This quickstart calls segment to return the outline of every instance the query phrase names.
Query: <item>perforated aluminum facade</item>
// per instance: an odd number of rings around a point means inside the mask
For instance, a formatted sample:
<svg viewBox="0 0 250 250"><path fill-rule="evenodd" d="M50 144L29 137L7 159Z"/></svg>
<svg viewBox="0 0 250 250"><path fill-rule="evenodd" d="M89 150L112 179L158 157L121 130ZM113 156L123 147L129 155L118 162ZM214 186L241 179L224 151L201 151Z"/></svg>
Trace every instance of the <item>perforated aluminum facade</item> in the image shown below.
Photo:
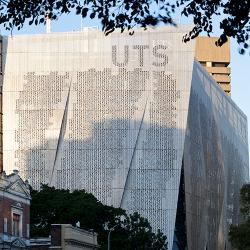
<svg viewBox="0 0 250 250"><path fill-rule="evenodd" d="M187 233L188 249L230 249L227 243L227 239L229 224L237 224L240 218L239 203L239 191L243 183L248 182L248 154L247 129L247 122L245 116L235 104L211 78L210 74L206 72L198 62L194 62L189 108L184 150L184 172Z"/></svg>
<svg viewBox="0 0 250 250"><path fill-rule="evenodd" d="M218 208L228 209L228 193L237 192L246 175L239 176L237 183L228 189L230 178L238 174L229 171L234 170L247 174L247 164L246 118L225 95L194 59L194 41L183 45L182 36L187 31L184 26L178 29L169 27L145 31L138 30L132 37L126 34L115 33L106 37L98 30L69 33L57 33L29 36L16 36L3 39L4 69L3 96L3 131L4 167L6 171L12 171L13 166L18 169L23 178L28 178L33 188L39 188L40 183L48 183L59 188L84 189L92 193L105 204L124 207L128 212L137 211L149 219L154 229L160 228L167 236L170 250L173 244L181 170L184 166L187 229L187 243L190 250L203 249L210 234L207 230L200 240L194 240L200 229L198 224L205 219L193 209L202 209L206 203L207 212L204 216L209 219L210 208L205 200L192 201L192 193L197 192L194 181L200 178L199 172L204 172L201 181L210 180L210 163L221 162L215 166L225 182L221 183L219 177L212 184L217 185L223 205L219 204ZM208 113L198 111L196 115L205 119L207 114L213 122L207 123L208 129L211 124L216 124L218 134L209 145L214 142L218 144L213 157L208 156L215 151L201 149L191 154L192 143L197 143L210 137L200 128L194 129L192 115L197 105L191 103L197 99L203 99ZM242 149L231 162L240 159L239 170L228 166L223 146L229 150ZM213 233L222 233L222 245L226 231L228 212L220 213L221 217L215 220L216 228L224 229ZM202 152L204 159L215 159L211 162L205 162L197 171ZM206 194L203 199L208 199L209 187L201 195ZM194 226L192 214L197 217ZM223 99L223 107L217 99ZM238 200L236 196L236 206L238 210ZM194 137L190 136L193 128Z"/></svg>

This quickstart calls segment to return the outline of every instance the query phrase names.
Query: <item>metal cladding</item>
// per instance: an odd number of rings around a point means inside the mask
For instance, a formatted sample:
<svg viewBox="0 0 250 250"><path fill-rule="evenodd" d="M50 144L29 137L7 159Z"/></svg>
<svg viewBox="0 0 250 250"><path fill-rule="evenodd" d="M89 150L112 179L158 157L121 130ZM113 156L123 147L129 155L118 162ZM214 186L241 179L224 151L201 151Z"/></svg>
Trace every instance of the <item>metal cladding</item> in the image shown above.
<svg viewBox="0 0 250 250"><path fill-rule="evenodd" d="M212 81L210 76L199 63L195 61L193 65L193 69L187 126L186 131L183 162L184 166L184 173L187 233L188 245L188 249L228 249L227 242L228 229L229 224L235 224L239 223L240 214L239 207L239 193L242 184L248 182L248 157L247 124L246 117L226 94L224 94L222 88Z"/></svg>
<svg viewBox="0 0 250 250"><path fill-rule="evenodd" d="M248 176L247 120L245 116L198 63L194 59L194 42L182 43L182 36L189 28L162 27L147 31L137 30L133 36L116 32L106 37L99 31L90 29L83 32L59 33L3 38L4 77L3 84L3 159L5 171L11 172L13 166L18 169L21 176L29 181L34 188L39 189L41 183L48 183L58 188L83 189L92 193L103 203L123 208L130 212L138 211L141 215L147 217L155 230L160 229L167 235L170 250L179 235L174 235L177 217L179 213L180 187L184 185L184 209L186 242L189 250L214 249L225 249L228 223L237 221L239 210L239 201L237 193Z"/></svg>

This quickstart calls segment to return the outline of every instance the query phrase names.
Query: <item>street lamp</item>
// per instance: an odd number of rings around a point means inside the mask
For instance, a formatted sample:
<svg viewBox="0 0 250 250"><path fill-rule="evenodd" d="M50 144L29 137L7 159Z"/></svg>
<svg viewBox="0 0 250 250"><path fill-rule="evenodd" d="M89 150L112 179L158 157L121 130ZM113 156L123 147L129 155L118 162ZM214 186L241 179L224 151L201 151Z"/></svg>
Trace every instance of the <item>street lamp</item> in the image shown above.
<svg viewBox="0 0 250 250"><path fill-rule="evenodd" d="M108 229L109 231L108 236L108 250L112 249L110 247L111 244L110 243L111 232L115 230L114 229L120 224L117 224L111 228L109 230L108 228L108 226L109 225L105 224L106 229ZM126 218L124 217L126 216L122 215L119 217L119 221L122 222L124 222Z"/></svg>
<svg viewBox="0 0 250 250"><path fill-rule="evenodd" d="M115 226L109 229L108 238L108 250L110 250L110 239L111 233L115 228L116 227L119 225L115 225Z"/></svg>

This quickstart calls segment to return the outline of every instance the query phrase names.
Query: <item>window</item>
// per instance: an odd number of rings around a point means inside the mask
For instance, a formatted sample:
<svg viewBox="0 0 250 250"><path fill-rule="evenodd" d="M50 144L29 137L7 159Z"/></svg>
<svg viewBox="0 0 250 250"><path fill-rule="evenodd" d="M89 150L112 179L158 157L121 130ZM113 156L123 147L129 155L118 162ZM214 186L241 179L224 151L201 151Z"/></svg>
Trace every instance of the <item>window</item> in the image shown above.
<svg viewBox="0 0 250 250"><path fill-rule="evenodd" d="M30 237L29 233L30 235L30 225L28 223L26 228L27 230L26 235L28 239Z"/></svg>
<svg viewBox="0 0 250 250"><path fill-rule="evenodd" d="M206 66L206 62L202 61L200 61L200 63L202 66Z"/></svg>
<svg viewBox="0 0 250 250"><path fill-rule="evenodd" d="M12 216L11 221L12 235L16 237L23 237L22 233L23 223L23 211L22 207L20 203L16 203L16 204L12 206L11 210L11 214Z"/></svg>
<svg viewBox="0 0 250 250"><path fill-rule="evenodd" d="M19 237L20 235L20 221L21 223L20 219L20 215L15 213L13 213L13 236L15 236Z"/></svg>
<svg viewBox="0 0 250 250"><path fill-rule="evenodd" d="M8 229L8 219L6 218L4 218L4 233L5 233L9 232L7 231Z"/></svg>
<svg viewBox="0 0 250 250"><path fill-rule="evenodd" d="M216 67L227 67L229 63L218 62L214 62L212 63L213 65L211 66Z"/></svg>

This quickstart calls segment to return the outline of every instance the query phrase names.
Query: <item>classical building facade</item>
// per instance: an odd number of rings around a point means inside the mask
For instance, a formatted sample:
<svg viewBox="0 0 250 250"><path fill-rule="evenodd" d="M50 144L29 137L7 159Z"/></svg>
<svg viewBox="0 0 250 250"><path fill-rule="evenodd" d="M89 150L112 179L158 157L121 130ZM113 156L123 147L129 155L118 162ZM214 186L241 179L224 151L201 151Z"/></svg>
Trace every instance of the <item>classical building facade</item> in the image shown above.
<svg viewBox="0 0 250 250"><path fill-rule="evenodd" d="M29 185L22 180L18 175L18 171L14 171L11 175L6 175L4 171L0 175L0 249L13 249L11 250L27 249L29 248L30 212L30 201L31 199L29 189Z"/></svg>
<svg viewBox="0 0 250 250"><path fill-rule="evenodd" d="M48 183L58 188L77 189L85 189L93 194L103 203L123 208L130 212L137 211L149 220L155 230L159 228L168 236L169 249L210 250L227 250L227 232L229 224L238 222L239 214L239 190L242 184L248 180L247 118L195 58L196 48L195 41L184 44L181 38L191 27L180 26L178 29L173 27L163 27L146 31L137 30L133 36L116 32L106 37L101 31L89 29L83 32L55 33L27 36L3 37L3 162L7 173L13 170L7 166L15 166L19 169L21 176L29 180L33 188L40 189L40 183Z"/></svg>

